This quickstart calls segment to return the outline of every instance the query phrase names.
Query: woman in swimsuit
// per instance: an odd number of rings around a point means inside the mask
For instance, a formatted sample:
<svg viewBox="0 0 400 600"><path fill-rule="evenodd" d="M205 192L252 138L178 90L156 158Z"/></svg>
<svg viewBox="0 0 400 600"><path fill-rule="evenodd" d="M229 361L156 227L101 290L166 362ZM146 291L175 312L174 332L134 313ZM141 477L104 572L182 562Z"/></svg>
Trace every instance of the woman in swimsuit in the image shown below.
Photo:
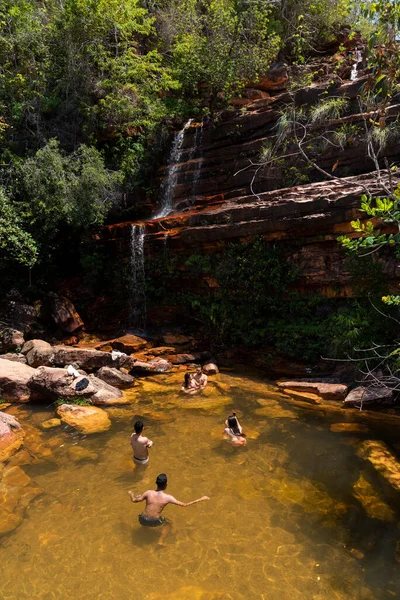
<svg viewBox="0 0 400 600"><path fill-rule="evenodd" d="M246 444L245 434L242 433L242 429L236 417L237 416L229 416L226 423L227 427L224 429L224 433L230 437L233 446L245 446Z"/></svg>
<svg viewBox="0 0 400 600"><path fill-rule="evenodd" d="M182 385L181 390L183 393L192 395L198 392L199 391L199 387L192 374L187 372L184 376L184 381Z"/></svg>

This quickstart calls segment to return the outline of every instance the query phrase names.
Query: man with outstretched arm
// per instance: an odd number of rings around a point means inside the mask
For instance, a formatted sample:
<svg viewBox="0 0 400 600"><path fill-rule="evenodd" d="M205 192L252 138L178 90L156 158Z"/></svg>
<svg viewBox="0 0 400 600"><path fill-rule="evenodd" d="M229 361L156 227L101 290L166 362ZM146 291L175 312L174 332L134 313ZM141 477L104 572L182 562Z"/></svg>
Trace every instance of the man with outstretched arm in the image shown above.
<svg viewBox="0 0 400 600"><path fill-rule="evenodd" d="M144 512L138 515L140 524L144 526L155 527L165 523L165 518L161 516L161 513L167 504L174 504L179 506L186 507L205 500L209 500L209 497L203 495L202 497L187 503L179 501L171 495L164 493L167 486L167 474L159 474L156 480L157 490L149 490L140 495L135 495L131 490L128 493L133 503L146 501L146 506Z"/></svg>

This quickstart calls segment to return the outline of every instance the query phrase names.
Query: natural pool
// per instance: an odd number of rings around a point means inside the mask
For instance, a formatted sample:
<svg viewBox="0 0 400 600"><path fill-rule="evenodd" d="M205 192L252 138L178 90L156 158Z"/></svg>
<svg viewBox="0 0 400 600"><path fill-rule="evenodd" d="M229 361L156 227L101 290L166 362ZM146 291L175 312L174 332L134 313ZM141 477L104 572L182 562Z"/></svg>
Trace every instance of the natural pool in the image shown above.
<svg viewBox="0 0 400 600"><path fill-rule="evenodd" d="M356 455L358 440L384 436L390 443L395 437L391 429L358 433L333 433L329 424L362 418L357 411L343 413L303 408L287 402L273 386L258 378L225 373L212 378L204 397L186 398L177 393L182 374L147 379L128 393L135 404L107 409L114 424L108 432L86 437L64 427L41 433L44 444L52 449L48 457L22 467L45 492L30 506L20 527L0 540L1 600L50 599L123 600L138 596L149 600L223 600L386 599L399 597L400 571L396 558L400 553L399 501L373 470L371 465ZM141 492L154 487L155 476L165 471L169 478L168 492L186 502L206 493L212 500L186 508L168 506L163 514L173 522L172 530L160 545L160 530L140 527L136 517L144 505L130 503L127 490ZM129 439L134 420L140 417L145 422L145 432L154 442L148 468L132 465ZM234 448L222 438L223 422L233 408L237 408L248 440L246 448ZM52 408L18 408L20 422L36 426L53 415ZM83 448L91 453L82 462L76 448Z"/></svg>

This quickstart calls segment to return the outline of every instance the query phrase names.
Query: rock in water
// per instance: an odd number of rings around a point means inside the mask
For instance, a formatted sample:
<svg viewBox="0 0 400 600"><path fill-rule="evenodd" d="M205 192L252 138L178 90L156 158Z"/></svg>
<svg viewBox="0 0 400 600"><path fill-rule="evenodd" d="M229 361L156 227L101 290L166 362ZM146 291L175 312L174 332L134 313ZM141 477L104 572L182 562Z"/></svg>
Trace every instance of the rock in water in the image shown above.
<svg viewBox="0 0 400 600"><path fill-rule="evenodd" d="M3 412L0 412L0 463L7 460L20 448L23 442L23 432L17 420L13 416Z"/></svg>
<svg viewBox="0 0 400 600"><path fill-rule="evenodd" d="M107 430L111 427L111 422L106 412L98 407L90 406L81 406L70 404L62 404L57 408L57 412L63 423L68 424L84 434L89 434L102 432Z"/></svg>

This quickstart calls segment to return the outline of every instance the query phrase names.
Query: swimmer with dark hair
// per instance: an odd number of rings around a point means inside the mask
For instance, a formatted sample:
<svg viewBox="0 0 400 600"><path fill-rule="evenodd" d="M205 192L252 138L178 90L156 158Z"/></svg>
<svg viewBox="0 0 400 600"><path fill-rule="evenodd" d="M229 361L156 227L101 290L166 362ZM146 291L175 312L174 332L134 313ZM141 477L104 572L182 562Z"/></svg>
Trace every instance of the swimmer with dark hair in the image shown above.
<svg viewBox="0 0 400 600"><path fill-rule="evenodd" d="M236 412L232 412L234 413L229 417L225 423L226 426L223 432L231 438L231 442L233 446L246 446L246 435L242 432L242 428L236 416Z"/></svg>
<svg viewBox="0 0 400 600"><path fill-rule="evenodd" d="M163 473L157 476L156 482L157 490L148 490L142 494L136 495L131 490L128 493L133 503L146 501L145 510L138 516L141 526L154 527L162 525L166 522L165 518L160 515L167 504L174 504L183 507L187 507L191 505L202 501L209 500L209 496L203 496L190 502L181 502L171 495L164 493L168 483L166 474Z"/></svg>

